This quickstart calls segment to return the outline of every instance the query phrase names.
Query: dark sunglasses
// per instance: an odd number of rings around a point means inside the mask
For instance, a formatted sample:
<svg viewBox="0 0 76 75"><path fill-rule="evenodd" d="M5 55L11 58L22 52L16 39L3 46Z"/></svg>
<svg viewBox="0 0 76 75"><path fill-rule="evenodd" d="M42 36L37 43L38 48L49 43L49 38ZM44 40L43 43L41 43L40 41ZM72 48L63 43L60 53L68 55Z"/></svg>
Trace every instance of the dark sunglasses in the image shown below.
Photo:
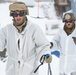
<svg viewBox="0 0 76 75"><path fill-rule="evenodd" d="M24 16L24 12L23 11L19 11L17 12L13 12L11 15L11 16L16 17L19 15L20 17Z"/></svg>
<svg viewBox="0 0 76 75"><path fill-rule="evenodd" d="M67 23L72 23L72 20L68 21L64 21Z"/></svg>

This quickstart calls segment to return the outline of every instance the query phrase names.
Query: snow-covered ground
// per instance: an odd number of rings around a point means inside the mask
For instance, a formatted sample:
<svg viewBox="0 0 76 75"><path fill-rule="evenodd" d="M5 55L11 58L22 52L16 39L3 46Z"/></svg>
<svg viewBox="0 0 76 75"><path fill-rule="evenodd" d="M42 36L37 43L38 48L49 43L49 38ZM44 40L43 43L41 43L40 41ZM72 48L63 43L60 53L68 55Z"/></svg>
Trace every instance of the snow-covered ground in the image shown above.
<svg viewBox="0 0 76 75"><path fill-rule="evenodd" d="M27 8L29 9L29 16L27 16L28 18L29 19L33 22L40 26L40 27L49 41L51 41L54 35L52 34L55 34L57 31L57 29L53 29L55 30L51 29L51 31L49 28L52 26L57 24L58 25L60 26L58 27L62 27L62 23L61 20L58 20L56 14L55 16L55 12L54 7L52 3L46 4L48 3L42 3L40 6L39 12L40 11L38 16L38 8L36 3L35 7L31 7ZM9 8L9 3L3 3L1 4L0 5L0 28L1 28L12 22L12 19L9 15L9 11L8 6ZM59 58L58 58L55 56L53 56L53 60L51 64L49 65L51 65L52 75L59 75L59 67L58 69L59 63ZM48 64L45 64L43 65L39 68L39 75L48 75ZM0 63L0 75L5 75L5 73L6 61L4 64L1 60ZM46 10L47 13L45 13ZM46 9L47 7L47 11ZM48 25L48 29L47 28ZM51 10L48 10L49 9ZM37 18L38 17L40 18Z"/></svg>

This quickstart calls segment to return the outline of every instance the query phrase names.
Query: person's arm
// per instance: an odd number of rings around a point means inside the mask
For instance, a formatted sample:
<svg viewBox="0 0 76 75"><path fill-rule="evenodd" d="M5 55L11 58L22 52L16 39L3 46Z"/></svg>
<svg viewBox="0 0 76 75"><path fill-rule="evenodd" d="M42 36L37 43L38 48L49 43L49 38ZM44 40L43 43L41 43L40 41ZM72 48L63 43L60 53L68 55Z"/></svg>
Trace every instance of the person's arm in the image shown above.
<svg viewBox="0 0 76 75"><path fill-rule="evenodd" d="M51 47L54 51L55 50L60 48L60 37L61 33L60 35L60 29L54 36L51 42L50 43L50 49Z"/></svg>
<svg viewBox="0 0 76 75"><path fill-rule="evenodd" d="M33 38L36 45L36 51L39 58L43 55L49 54L50 56L51 54L50 47L50 43L49 42L46 38L44 34L41 29L37 26L35 30L35 32Z"/></svg>
<svg viewBox="0 0 76 75"><path fill-rule="evenodd" d="M3 28L1 29L0 30L0 52L4 50L6 45L6 36L5 29Z"/></svg>

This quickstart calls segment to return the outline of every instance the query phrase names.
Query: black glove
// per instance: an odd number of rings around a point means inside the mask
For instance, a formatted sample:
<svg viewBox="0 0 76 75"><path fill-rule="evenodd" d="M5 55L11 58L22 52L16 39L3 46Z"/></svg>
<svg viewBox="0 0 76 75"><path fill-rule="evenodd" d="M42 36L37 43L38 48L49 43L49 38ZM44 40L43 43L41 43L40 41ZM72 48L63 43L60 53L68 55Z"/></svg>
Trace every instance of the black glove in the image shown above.
<svg viewBox="0 0 76 75"><path fill-rule="evenodd" d="M0 52L0 57L1 57L5 58L6 56L6 47L4 50Z"/></svg>
<svg viewBox="0 0 76 75"><path fill-rule="evenodd" d="M54 47L53 46L53 42L50 42L51 45L50 48Z"/></svg>
<svg viewBox="0 0 76 75"><path fill-rule="evenodd" d="M6 52L6 47L4 50L0 52L1 61L5 62L7 60L6 57L7 59Z"/></svg>

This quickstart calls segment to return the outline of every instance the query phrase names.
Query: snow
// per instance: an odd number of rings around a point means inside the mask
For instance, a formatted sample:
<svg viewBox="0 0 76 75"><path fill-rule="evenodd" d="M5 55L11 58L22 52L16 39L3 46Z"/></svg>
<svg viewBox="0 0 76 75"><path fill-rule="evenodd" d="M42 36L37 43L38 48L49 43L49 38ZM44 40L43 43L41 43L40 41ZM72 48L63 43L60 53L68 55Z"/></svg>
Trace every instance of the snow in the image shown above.
<svg viewBox="0 0 76 75"><path fill-rule="evenodd" d="M12 19L11 21L11 17L9 17L10 13L9 15L9 8L8 10L9 6L8 8L9 4L10 3L4 3L6 4L2 3L0 5L0 11L1 9L0 14L0 28L1 28L10 23L11 23Z"/></svg>
<svg viewBox="0 0 76 75"><path fill-rule="evenodd" d="M28 8L29 10L29 16L27 16L29 20L30 20L40 26L40 27L44 33L46 37L49 41L51 41L54 35L57 31L56 29L54 30L51 29L50 31L50 29L46 30L46 25L48 25L48 29L49 28L54 25L56 24L60 26L58 27L63 26L61 20L58 20L56 14L55 16L55 12L54 7L52 3L50 4L51 3L47 4L47 2L45 3L41 3L39 9L40 7L39 11L39 15L38 12L38 6L36 2L34 7L30 7ZM0 28L1 28L12 22L12 17L9 16L9 4L11 3L1 3L0 6L0 11L1 9L0 14ZM59 75L59 58L58 58L55 56L53 56L53 60L51 64L50 63L52 74L53 75ZM43 65L39 68L39 75L48 75L48 64L45 64ZM5 75L5 73L6 61L5 63L1 61L0 62L0 75ZM45 11L47 11L47 12L46 14ZM50 23L50 27L49 25ZM47 7L47 10L46 9ZM51 10L48 10L49 9Z"/></svg>
<svg viewBox="0 0 76 75"><path fill-rule="evenodd" d="M0 75L5 75L5 71L6 63L3 63L1 60L0 63Z"/></svg>

